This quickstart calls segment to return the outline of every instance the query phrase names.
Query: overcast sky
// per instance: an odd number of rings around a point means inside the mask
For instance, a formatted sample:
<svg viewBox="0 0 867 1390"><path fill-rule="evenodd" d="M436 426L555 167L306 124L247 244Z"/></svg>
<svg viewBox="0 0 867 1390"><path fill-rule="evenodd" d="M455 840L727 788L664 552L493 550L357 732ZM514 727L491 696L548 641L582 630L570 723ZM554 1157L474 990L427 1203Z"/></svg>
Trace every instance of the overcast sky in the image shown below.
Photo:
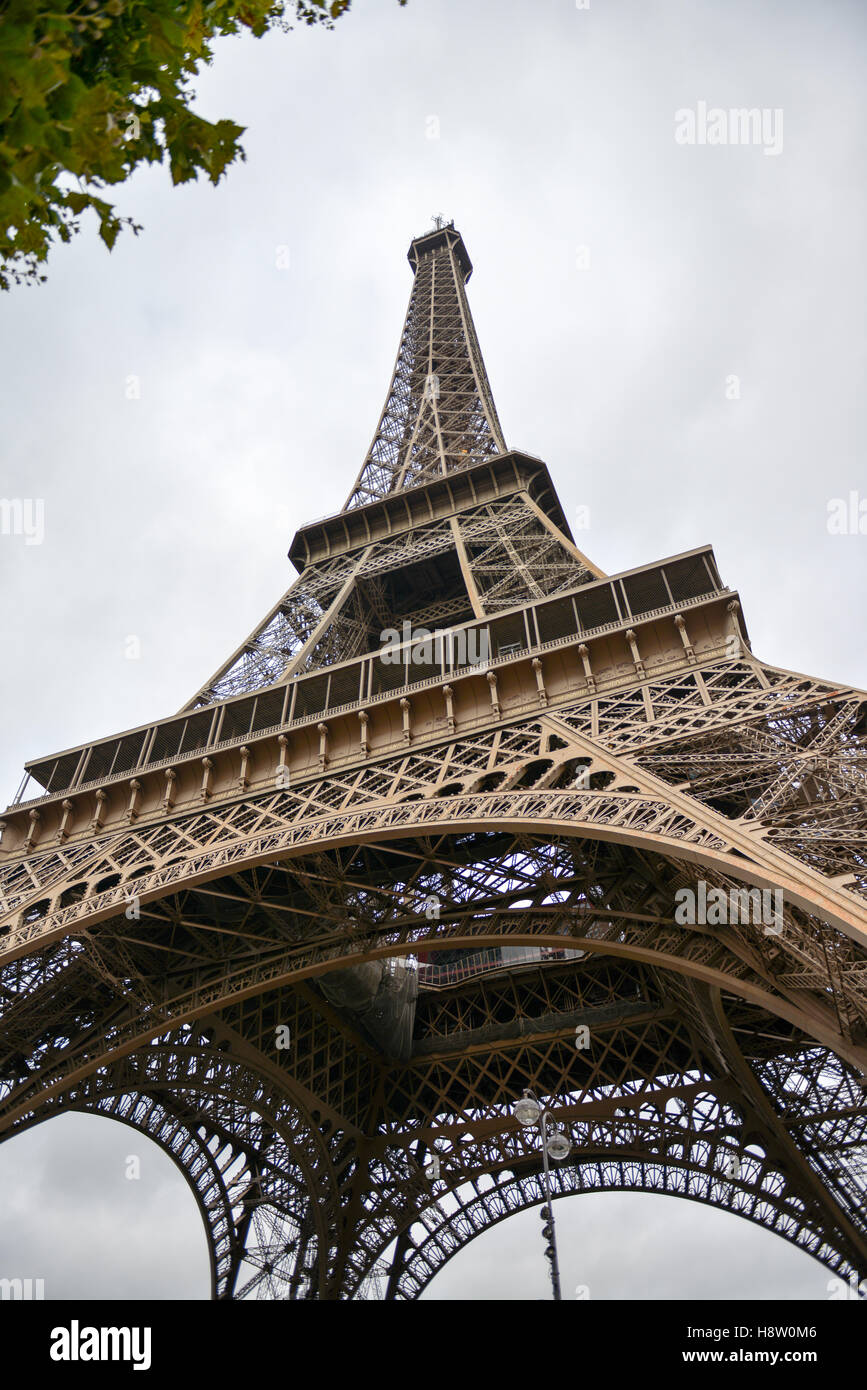
<svg viewBox="0 0 867 1390"><path fill-rule="evenodd" d="M739 590L755 652L775 665L867 687L867 535L829 533L829 503L867 500L864 315L867 13L861 0L727 0L532 0L359 0L334 29L225 40L197 85L197 111L244 124L247 159L220 184L172 188L166 169L148 169L112 193L119 209L145 225L108 254L91 227L51 257L48 284L3 297L0 354L3 438L0 496L44 501L44 543L0 534L4 801L13 797L24 760L170 714L192 696L292 581L286 550L296 527L342 506L367 449L387 388L412 279L405 251L436 212L456 221L475 265L468 295L507 442L547 461L569 520L584 505L592 524L577 540L601 567L612 573L712 542L724 581ZM199 1219L183 1181L166 1158L134 1137L150 1160L139 1184L99 1180L131 1150L130 1133L103 1120L67 1116L0 1149L0 1273L47 1278L48 1292L204 1297L207 1266ZM826 1271L775 1237L735 1218L670 1199L607 1195L560 1203L565 1278L601 1297L825 1296ZM526 1213L472 1244L431 1286L430 1297L543 1297L545 1276L535 1215ZM755 144L678 144L675 113L700 105L766 110L766 139ZM126 659L129 636L140 639L140 659Z"/></svg>

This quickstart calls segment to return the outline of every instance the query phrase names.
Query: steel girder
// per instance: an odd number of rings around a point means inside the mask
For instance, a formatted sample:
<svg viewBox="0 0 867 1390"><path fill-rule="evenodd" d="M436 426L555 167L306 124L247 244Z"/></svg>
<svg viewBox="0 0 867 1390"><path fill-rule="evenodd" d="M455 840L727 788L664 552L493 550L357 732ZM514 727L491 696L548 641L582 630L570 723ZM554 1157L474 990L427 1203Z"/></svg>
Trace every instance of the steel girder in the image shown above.
<svg viewBox="0 0 867 1390"><path fill-rule="evenodd" d="M360 738L342 745L328 722L295 730L301 773L286 782L288 736L280 729L250 752L240 737L201 760L200 788L169 765L158 805L133 777L124 814L97 787L89 830L78 827L65 800L53 842L41 835L39 806L16 849L0 848L0 1138L69 1109L119 1118L159 1142L187 1174L208 1231L215 1297L417 1297L444 1262L489 1225L540 1199L539 1161L511 1113L524 1086L544 1096L572 1140L572 1158L557 1171L558 1195L607 1188L669 1192L724 1207L774 1230L840 1272L867 1274L867 694L764 664L751 654L735 601L715 592L713 605L668 591L640 610L669 614L640 630L600 617L570 665L551 642L521 664L480 669L456 695L442 673L400 705L379 749L367 735L371 715L359 698ZM192 710L356 659L391 625L484 618L600 578L505 448L465 297L470 258L451 225L413 242L414 285L392 384L372 445L343 514L314 532L297 582L191 702ZM386 1056L357 1017L330 1004L316 982L332 970L458 951L465 977L423 975L410 1057ZM675 908L684 890L735 902L755 890L782 894L773 932L753 917L683 921ZM437 480L466 474L467 498L435 497ZM494 459L501 473L485 482L473 470ZM538 953L533 963L499 952L513 946ZM574 1045L580 1026L589 1028L589 1048Z"/></svg>

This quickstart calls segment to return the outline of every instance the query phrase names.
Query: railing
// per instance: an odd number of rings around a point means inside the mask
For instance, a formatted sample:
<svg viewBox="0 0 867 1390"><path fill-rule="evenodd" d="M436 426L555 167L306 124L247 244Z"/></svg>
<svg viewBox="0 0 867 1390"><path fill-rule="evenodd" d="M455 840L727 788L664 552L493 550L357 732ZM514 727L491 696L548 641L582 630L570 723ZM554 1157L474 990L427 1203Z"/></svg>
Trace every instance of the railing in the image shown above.
<svg viewBox="0 0 867 1390"><path fill-rule="evenodd" d="M577 949L560 949L545 947L504 947L472 954L463 960L444 964L418 961L413 967L417 969L420 988L443 988L484 973L508 971L514 968L580 958L587 953Z"/></svg>
<svg viewBox="0 0 867 1390"><path fill-rule="evenodd" d="M367 708L482 672L604 635L619 629L625 630L729 595L732 591L725 589L691 597L645 612L639 617L607 622L579 632L521 647L518 651L496 656L475 665L449 667L439 673L338 705L323 708L269 727L256 729L150 762L146 761L124 770L46 792L39 796L23 799L31 774L26 774L11 806L34 807L72 791L80 792L124 781L146 772L193 761L209 754L297 729L362 708ZM607 673L601 672L597 677L597 687L604 690ZM377 661L377 656L367 654L358 663ZM320 677L332 668L323 668L314 674ZM714 659L715 652L703 653L704 659ZM654 668L654 674L662 673L663 667ZM404 671L409 673L412 667L404 666ZM175 716L168 723L173 723L179 718ZM150 736L144 746L153 742Z"/></svg>

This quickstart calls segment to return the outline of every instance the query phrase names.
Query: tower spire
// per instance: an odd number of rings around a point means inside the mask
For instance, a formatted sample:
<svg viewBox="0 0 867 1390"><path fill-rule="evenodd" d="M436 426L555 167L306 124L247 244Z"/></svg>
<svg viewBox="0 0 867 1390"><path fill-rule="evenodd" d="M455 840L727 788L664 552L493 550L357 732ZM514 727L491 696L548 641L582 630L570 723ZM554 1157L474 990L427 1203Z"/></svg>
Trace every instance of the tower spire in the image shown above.
<svg viewBox="0 0 867 1390"><path fill-rule="evenodd" d="M374 437L344 511L507 452L464 289L473 267L460 232L437 215L434 230L412 240L408 254L414 280L392 380Z"/></svg>

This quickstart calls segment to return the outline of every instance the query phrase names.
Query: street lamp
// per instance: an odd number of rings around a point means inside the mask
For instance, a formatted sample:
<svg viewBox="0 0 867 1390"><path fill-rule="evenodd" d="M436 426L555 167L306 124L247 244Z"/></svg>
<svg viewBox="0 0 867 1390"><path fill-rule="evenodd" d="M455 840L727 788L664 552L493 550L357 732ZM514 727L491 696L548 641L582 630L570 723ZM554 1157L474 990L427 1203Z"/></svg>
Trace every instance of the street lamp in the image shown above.
<svg viewBox="0 0 867 1390"><path fill-rule="evenodd" d="M514 1104L514 1114L520 1125L527 1129L537 1127L541 1130L545 1203L540 1214L543 1221L542 1234L546 1242L545 1254L551 1264L551 1276L555 1301L561 1301L560 1275L550 1186L549 1157L560 1163L567 1158L572 1149L566 1134L556 1125L549 1131L550 1112L543 1108L532 1092L525 1090L522 1098Z"/></svg>
<svg viewBox="0 0 867 1390"><path fill-rule="evenodd" d="M571 1150L571 1146L568 1139L562 1130L555 1129L548 1139L547 1144L547 1151L549 1156L556 1161L561 1162L567 1158Z"/></svg>
<svg viewBox="0 0 867 1390"><path fill-rule="evenodd" d="M524 1097L515 1104L514 1109L515 1115L522 1127L529 1128L537 1126L542 1113L542 1109L538 1102L526 1091Z"/></svg>

